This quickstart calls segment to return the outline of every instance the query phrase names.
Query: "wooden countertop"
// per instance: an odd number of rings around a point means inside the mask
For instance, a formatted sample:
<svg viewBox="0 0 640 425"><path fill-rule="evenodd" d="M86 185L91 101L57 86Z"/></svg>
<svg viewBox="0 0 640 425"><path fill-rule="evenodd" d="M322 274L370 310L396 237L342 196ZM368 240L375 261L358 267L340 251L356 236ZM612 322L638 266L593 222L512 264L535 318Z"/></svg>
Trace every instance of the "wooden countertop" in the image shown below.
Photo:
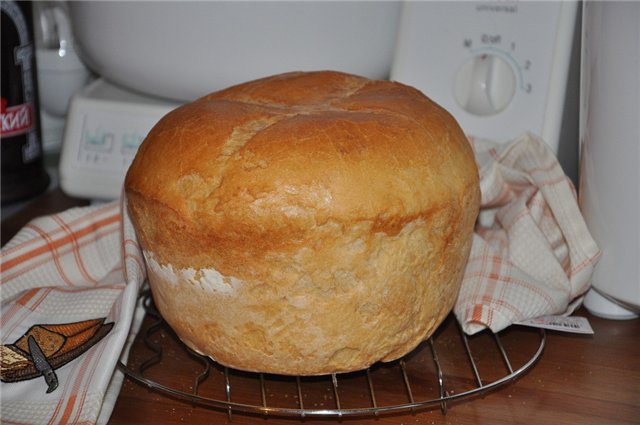
<svg viewBox="0 0 640 425"><path fill-rule="evenodd" d="M547 331L543 354L533 367L520 377L495 390L447 404L446 416L437 405L411 411L373 416L345 417L339 419L280 417L233 412L230 419L226 410L200 406L169 396L126 378L108 424L259 424L263 425L296 424L312 425L339 422L346 425L359 424L640 424L640 320L612 321L592 316L583 308L575 314L588 317L595 335L581 335ZM264 399L268 405L284 405L297 409L300 394L307 408L335 408L335 398L331 378L304 379L299 390L294 380L265 376ZM162 361L146 370L146 375L157 381L190 390L201 366L183 350L168 328L151 331L149 340L165 344ZM477 385L464 353L454 320L450 317L439 330L434 344L445 376L445 387L450 394L464 391ZM22 211L2 221L2 245L6 243L29 219L86 203L54 190L34 200ZM371 375L378 405L408 403L408 395L397 363L373 366ZM406 364L412 378L411 387L416 401L434 398L438 380L419 378L434 376L434 364L429 346L425 343L412 353ZM495 342L488 333L469 339L484 384L505 375L505 367L499 356ZM503 334L501 340L515 370L532 356L539 343L538 330L514 327ZM359 373L338 377L338 396L343 409L358 403L371 404L366 375ZM259 381L252 375L232 371L229 375L232 402L261 404L263 395ZM200 386L200 396L225 399L223 368L214 367ZM144 330L154 323L148 315L134 344L127 365L138 366L152 354L143 341Z"/></svg>

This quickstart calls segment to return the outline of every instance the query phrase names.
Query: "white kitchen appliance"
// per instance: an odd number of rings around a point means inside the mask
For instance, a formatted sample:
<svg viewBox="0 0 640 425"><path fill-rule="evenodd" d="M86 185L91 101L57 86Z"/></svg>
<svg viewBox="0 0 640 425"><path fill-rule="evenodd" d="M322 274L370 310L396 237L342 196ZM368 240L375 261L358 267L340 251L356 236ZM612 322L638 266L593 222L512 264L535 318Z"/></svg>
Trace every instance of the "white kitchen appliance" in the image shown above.
<svg viewBox="0 0 640 425"><path fill-rule="evenodd" d="M566 93L578 3L573 1L555 2L520 2L516 1L476 2L408 2L403 9L397 48L391 78L418 88L454 115L468 134L497 141L509 141L529 130L542 137L557 155L560 149L560 135L564 114ZM577 148L577 141L572 139L570 149Z"/></svg>
<svg viewBox="0 0 640 425"><path fill-rule="evenodd" d="M581 163L580 168L580 204L591 233L603 252L592 278L592 288L585 299L585 305L592 313L605 317L620 319L637 317L640 312L640 58L640 2L585 2L583 12L580 130Z"/></svg>
<svg viewBox="0 0 640 425"><path fill-rule="evenodd" d="M103 78L72 99L65 131L60 167L61 188L73 196L95 199L114 199L120 195L125 172L139 143L156 121L178 104L234 84L277 73L300 70L334 69L380 79L388 77L392 62L401 4L397 2L310 1L296 2L245 1L235 2L73 2L68 3L75 36L84 61Z"/></svg>
<svg viewBox="0 0 640 425"><path fill-rule="evenodd" d="M109 83L102 79L97 79L74 96L71 102L66 123L59 168L60 187L67 193L79 197L99 201L115 199L120 197L125 174L139 147L149 131L162 116L177 107L180 103L136 93Z"/></svg>
<svg viewBox="0 0 640 425"><path fill-rule="evenodd" d="M529 130L542 136L563 161L569 175L577 158L577 99L575 121L564 114L567 83L577 7L577 2L383 2L324 1L280 2L260 1L254 2L69 2L73 28L84 61L103 78L73 99L66 128L60 168L61 186L69 194L82 197L114 199L120 195L122 179L135 145L164 113L178 104L217 89L259 77L292 70L334 69L376 78L390 78L416 86L453 113L468 134L506 141ZM576 136L561 138L567 145L563 148L559 135L562 124L575 122ZM134 133L140 137L121 137ZM112 92L120 93L112 100Z"/></svg>
<svg viewBox="0 0 640 425"><path fill-rule="evenodd" d="M38 2L34 3L34 25L38 82L43 148L46 153L55 153L60 151L62 140L65 118L72 95L88 83L90 79L89 71L77 55L69 21L66 3L57 0Z"/></svg>

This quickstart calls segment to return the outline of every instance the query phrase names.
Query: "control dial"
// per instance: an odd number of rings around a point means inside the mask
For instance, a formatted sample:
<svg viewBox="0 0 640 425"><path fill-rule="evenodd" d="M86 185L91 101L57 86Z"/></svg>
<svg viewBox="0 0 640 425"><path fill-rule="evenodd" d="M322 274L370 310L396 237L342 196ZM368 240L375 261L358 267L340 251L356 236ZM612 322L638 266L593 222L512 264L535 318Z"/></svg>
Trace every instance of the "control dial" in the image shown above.
<svg viewBox="0 0 640 425"><path fill-rule="evenodd" d="M472 114L479 116L487 116L497 114L506 108L513 99L516 89L516 76L510 64L500 57L493 54L479 54L469 59L459 70L455 78L453 90L455 98L461 107Z"/></svg>

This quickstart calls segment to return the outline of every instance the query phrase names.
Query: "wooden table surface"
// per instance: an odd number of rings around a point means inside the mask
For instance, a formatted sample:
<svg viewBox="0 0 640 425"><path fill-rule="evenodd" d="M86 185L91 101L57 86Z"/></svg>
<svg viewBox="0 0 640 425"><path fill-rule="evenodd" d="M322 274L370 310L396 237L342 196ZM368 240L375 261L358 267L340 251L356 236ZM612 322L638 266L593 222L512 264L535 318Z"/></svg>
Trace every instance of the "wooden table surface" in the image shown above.
<svg viewBox="0 0 640 425"><path fill-rule="evenodd" d="M450 402L445 416L437 405L399 413L329 419L310 417L281 417L232 412L231 418L224 409L200 406L163 393L126 378L108 424L259 424L263 425L292 424L312 425L339 422L345 425L368 424L640 424L640 320L612 321L592 316L583 308L575 314L588 317L595 335L579 335L547 330L544 351L534 366L517 379L499 388L474 397ZM336 398L330 378L303 379L299 388L294 379L265 376L263 387L256 376L232 371L229 375L232 402L273 406L297 408L300 395L307 409L335 408ZM168 328L151 329L147 339L164 347L161 361L145 370L146 377L188 392L193 390L194 379L202 369L201 364L187 353ZM477 386L454 321L451 317L439 328L434 344L445 378L445 387L451 396ZM57 189L38 198L19 213L2 221L2 245L31 218L87 203L66 196ZM433 358L429 345L425 342L408 358L406 365L415 401L436 398L438 389ZM408 403L408 395L399 364L377 365L370 370L378 406ZM507 374L493 338L487 332L469 339L483 385ZM502 335L501 340L514 369L525 363L539 346L539 331L520 327L513 327ZM338 396L342 409L372 404L365 373L338 375ZM199 387L199 396L225 400L224 368L213 367ZM144 332L154 321L147 315L127 363L134 370L153 354L143 340Z"/></svg>

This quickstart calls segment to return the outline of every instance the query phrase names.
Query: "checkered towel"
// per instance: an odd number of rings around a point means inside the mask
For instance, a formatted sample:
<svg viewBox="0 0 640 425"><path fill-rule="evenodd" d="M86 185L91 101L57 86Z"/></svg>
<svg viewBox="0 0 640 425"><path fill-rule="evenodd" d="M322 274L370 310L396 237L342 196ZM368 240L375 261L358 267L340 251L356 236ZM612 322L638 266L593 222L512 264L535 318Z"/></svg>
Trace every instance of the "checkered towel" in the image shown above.
<svg viewBox="0 0 640 425"><path fill-rule="evenodd" d="M546 144L531 134L526 134L510 143L498 144L484 140L471 138L480 172L481 198L481 209L462 286L454 311L465 332L472 334L488 327L497 332L516 322L545 315L570 313L580 303L581 297L589 288L592 271L600 256L600 251L591 236L579 210L573 185Z"/></svg>
<svg viewBox="0 0 640 425"><path fill-rule="evenodd" d="M57 324L99 318L115 325L106 336L84 354L56 370L60 387L49 394L42 376L25 381L0 384L3 424L105 423L108 418L119 390L118 381L113 379L116 362L136 331L133 322L137 294L145 278L143 259L124 205L117 203L74 209L32 221L2 249L1 259L2 345L13 344L35 324ZM454 311L466 332L473 333L487 327L497 331L516 321L548 314L566 312L575 300L588 289L590 274L599 254L579 212L574 191L551 152L535 137L526 135L511 143L499 145L472 138L481 172L482 209L460 295Z"/></svg>
<svg viewBox="0 0 640 425"><path fill-rule="evenodd" d="M118 201L105 205L71 209L62 213L35 219L27 225L2 249L0 290L1 308L1 341L3 346L13 344L35 325L61 325L93 319L105 319L103 323L113 323L113 328L97 343L82 355L55 370L60 386L48 394L43 376L24 381L0 383L2 424L83 424L106 423L114 404L115 396L119 391L122 378L113 372L129 335L136 307L137 295L146 275L142 258L132 226ZM2 351L2 368L9 368L7 352Z"/></svg>

